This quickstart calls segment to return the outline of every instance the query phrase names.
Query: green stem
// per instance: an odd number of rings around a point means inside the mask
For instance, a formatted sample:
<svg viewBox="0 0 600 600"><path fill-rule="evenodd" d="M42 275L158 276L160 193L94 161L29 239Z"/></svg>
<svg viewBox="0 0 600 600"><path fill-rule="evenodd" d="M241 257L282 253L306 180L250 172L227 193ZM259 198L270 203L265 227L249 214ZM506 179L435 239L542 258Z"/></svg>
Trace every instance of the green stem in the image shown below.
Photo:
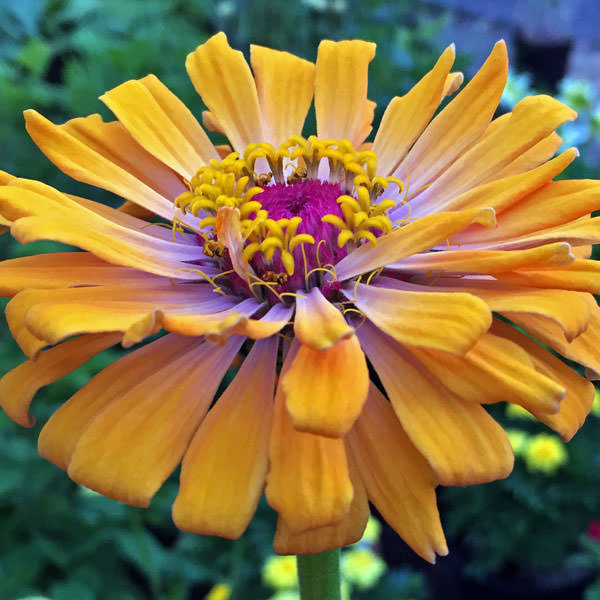
<svg viewBox="0 0 600 600"><path fill-rule="evenodd" d="M326 551L318 554L298 555L297 558L298 572L301 600L341 600L340 575L340 551L338 549L330 551Z"/></svg>

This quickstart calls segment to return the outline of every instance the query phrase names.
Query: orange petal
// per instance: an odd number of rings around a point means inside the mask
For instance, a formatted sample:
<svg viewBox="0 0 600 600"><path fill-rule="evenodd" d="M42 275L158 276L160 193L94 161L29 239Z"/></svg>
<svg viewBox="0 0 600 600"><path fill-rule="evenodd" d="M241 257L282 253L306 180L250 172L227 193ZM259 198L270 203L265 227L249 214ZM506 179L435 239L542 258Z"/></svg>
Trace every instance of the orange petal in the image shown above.
<svg viewBox="0 0 600 600"><path fill-rule="evenodd" d="M588 326L592 311L596 305L591 295L561 290L544 290L514 286L499 281L470 279L463 278L455 281L448 281L452 285L440 286L432 286L432 291L464 292L475 295L485 301L490 310L501 313L510 318L513 313L529 313L547 317L553 320L561 326L568 340L572 340L583 332Z"/></svg>
<svg viewBox="0 0 600 600"><path fill-rule="evenodd" d="M191 179L201 165L206 164L213 158L218 159L218 154L203 129L186 106L163 84L152 74L142 79L127 81L102 95L100 99L106 104L134 138L142 147L159 160L187 179Z"/></svg>
<svg viewBox="0 0 600 600"><path fill-rule="evenodd" d="M176 279L200 279L202 275L181 270L190 266L184 261L202 258L202 248L170 241L163 238L129 228L87 208L48 186L29 181L27 187L13 186L0 186L0 208L10 207L18 220L12 225L11 232L16 239L23 244L43 239L57 241L80 247L111 263L126 266L130 266ZM106 211L112 211L117 220L134 219L106 206Z"/></svg>
<svg viewBox="0 0 600 600"><path fill-rule="evenodd" d="M212 400L222 378L242 343L244 338L231 338L226 346L217 348L207 343L197 342L189 350L178 355L142 380L130 373L128 389L116 396L98 412L78 438L68 466L69 476L75 481L107 496L136 506L147 506L154 494L178 464Z"/></svg>
<svg viewBox="0 0 600 600"><path fill-rule="evenodd" d="M210 313L211 311L228 309L231 304L215 297L204 285L189 287L184 286L174 287L167 283L160 286L136 288L134 284L118 286L89 286L73 288L49 290L26 290L16 295L7 308L7 318L17 330L23 324L32 334L50 344L56 343L67 337L83 333L95 333L109 331L126 331L149 313L158 308L175 312L182 309Z"/></svg>
<svg viewBox="0 0 600 600"><path fill-rule="evenodd" d="M424 286L410 286L410 289L392 289L385 287L356 284L353 290L343 290L344 294L380 329L401 343L464 354L491 325L491 312L483 301L470 294L431 292ZM383 285L387 279L381 279Z"/></svg>
<svg viewBox="0 0 600 600"><path fill-rule="evenodd" d="M232 49L228 44L226 35L222 32L215 35L187 56L186 67L189 76L196 90L216 120L220 125L232 146L237 152L243 152L248 144L266 141L256 86L250 70L241 52Z"/></svg>
<svg viewBox="0 0 600 600"><path fill-rule="evenodd" d="M550 96L540 95L525 98L516 105L509 119L495 131L474 145L445 170L430 186L411 202L411 206L418 212L421 206L428 212L442 210L447 204L447 200L473 188L486 181L493 175L509 164L527 150L548 135L562 123L568 120L573 120L576 116L575 112Z"/></svg>
<svg viewBox="0 0 600 600"><path fill-rule="evenodd" d="M508 251L500 250L450 250L438 252L417 254L404 258L400 261L387 266L395 270L407 272L416 271L423 271L428 272L443 271L447 273L494 274L519 269L542 268L572 264L574 259L569 244L559 242L529 249Z"/></svg>
<svg viewBox="0 0 600 600"><path fill-rule="evenodd" d="M442 54L433 68L404 96L393 98L386 109L373 143L373 150L377 155L378 170L381 175L391 174L401 161L426 126L437 109L444 95L444 86L455 56L455 48L452 44Z"/></svg>
<svg viewBox="0 0 600 600"><path fill-rule="evenodd" d="M231 304L225 301L222 307L216 307L213 312L185 310L180 314L176 311L171 311L164 314L162 321L162 325L166 330L188 336L195 336L206 335L211 341L222 342L235 331L243 331L243 324L247 321L249 316L258 311L263 306L251 297L237 304Z"/></svg>
<svg viewBox="0 0 600 600"><path fill-rule="evenodd" d="M155 285L160 279L144 272L128 267L116 266L101 260L90 253L84 252L57 252L23 257L1 261L0 266L0 296L11 297L20 291L29 288L47 289L56 288L66 288L75 285L113 285L129 282L139 286L150 285Z"/></svg>
<svg viewBox="0 0 600 600"><path fill-rule="evenodd" d="M472 208L491 207L499 214L511 206L516 205L524 198L540 188L565 169L578 155L577 149L570 148L553 159L530 171L516 174L507 174L506 177L482 184L440 204L440 208L446 210L462 210ZM475 225L459 236L465 238L471 231L485 234L487 230Z"/></svg>
<svg viewBox="0 0 600 600"><path fill-rule="evenodd" d="M255 76L259 102L265 128L269 132L264 141L270 142L275 148L294 135L301 135L305 119L313 97L314 83L314 64L289 53L270 49L262 46L251 45L250 50L251 65Z"/></svg>
<svg viewBox="0 0 600 600"><path fill-rule="evenodd" d="M368 497L385 519L412 549L423 558L433 563L437 554L445 556L448 552L436 504L435 489L438 482L431 468L409 440L393 412L392 408L375 387L371 386L365 408L348 436L348 446L366 488Z"/></svg>
<svg viewBox="0 0 600 600"><path fill-rule="evenodd" d="M511 314L511 320L533 337L565 357L581 364L595 372L594 378L600 378L600 350L597 343L600 335L600 308L596 307L592 312L586 331L570 342L566 338L562 329L553 321L542 316L525 314Z"/></svg>
<svg viewBox="0 0 600 600"><path fill-rule="evenodd" d="M99 115L71 120L61 125L55 125L34 110L28 110L24 113L28 133L46 156L65 173L77 180L105 189L134 202L169 220L175 215L173 199L187 189L173 172L139 146L119 123L104 123Z"/></svg>
<svg viewBox="0 0 600 600"><path fill-rule="evenodd" d="M600 263L594 260L577 259L570 264L557 268L538 270L526 270L504 273L499 277L504 281L518 285L528 286L540 288L555 288L600 294ZM577 247L572 251L576 254Z"/></svg>
<svg viewBox="0 0 600 600"><path fill-rule="evenodd" d="M475 222L489 227L495 224L494 210L487 208L482 208L455 212L439 213L420 218L404 226L396 228L390 233L377 239L377 247L370 243L363 244L351 252L336 265L337 278L342 281L354 276L374 270L416 253L432 248Z"/></svg>
<svg viewBox="0 0 600 600"><path fill-rule="evenodd" d="M412 188L417 189L428 183L459 157L486 129L497 107L505 85L508 66L508 62L505 43L501 40L494 47L489 57L475 76L451 102L436 116L416 142L396 172L396 176L403 177L408 169Z"/></svg>
<svg viewBox="0 0 600 600"><path fill-rule="evenodd" d="M495 319L492 328L493 333L515 342L528 353L537 371L556 381L566 389L566 395L561 402L559 411L554 414L548 414L537 410L533 407L529 409L540 421L559 433L565 442L569 441L582 425L591 408L595 391L593 384L578 375L576 371L538 344L509 325L505 323Z"/></svg>
<svg viewBox="0 0 600 600"><path fill-rule="evenodd" d="M477 404L461 401L441 387L432 375L403 348L392 339L366 323L357 332L362 346L382 381L402 426L412 442L428 461L443 485L467 485L486 482L507 477L512 470L514 457L507 437L501 427Z"/></svg>
<svg viewBox="0 0 600 600"><path fill-rule="evenodd" d="M350 476L354 492L354 496L347 515L337 524L326 526L295 534L280 516L277 522L277 527L273 544L276 553L285 555L296 554L312 554L343 547L357 542L363 535L369 515L369 507L366 492L355 465L349 455L348 460Z"/></svg>
<svg viewBox="0 0 600 600"><path fill-rule="evenodd" d="M347 515L353 498L353 489L349 474L343 439L330 438L297 431L285 406L286 402L285 394L281 385L277 389L275 401L274 417L269 449L270 465L265 493L268 502L279 514L293 533L300 533L304 531L338 523ZM282 370L282 378L293 361L295 352L289 352Z"/></svg>
<svg viewBox="0 0 600 600"><path fill-rule="evenodd" d="M368 392L369 376L367 363L356 336L352 336L323 351L315 350L308 346L297 342L297 353L290 367L280 381L286 396L287 408L297 430L332 437L340 437L346 434L361 411Z"/></svg>
<svg viewBox="0 0 600 600"><path fill-rule="evenodd" d="M375 44L358 40L335 42L324 39L319 45L315 73L315 108L317 124L317 136L323 139L347 139L355 142L363 123L367 99L368 75L368 66L375 54Z"/></svg>
<svg viewBox="0 0 600 600"><path fill-rule="evenodd" d="M171 362L176 357L182 355L198 345L198 339L177 336L172 334L163 337L136 350L115 361L97 374L93 378L54 413L42 429L38 442L40 453L48 460L61 468L66 470L78 439L95 417L99 413L114 400L126 393L138 383L146 380L150 375Z"/></svg>
<svg viewBox="0 0 600 600"><path fill-rule="evenodd" d="M196 533L237 539L244 531L253 516L264 487L268 465L268 443L271 426L278 338L274 337L256 343L232 382L210 411L194 436L183 460L179 492L173 507L173 519L179 528Z"/></svg>
<svg viewBox="0 0 600 600"><path fill-rule="evenodd" d="M547 414L558 412L561 401L565 394L565 389L553 379L537 372L530 357L520 346L500 337L485 333L465 356L458 356L443 352L413 348L409 349L444 386L463 400L479 403L493 403L502 401L516 403L531 411Z"/></svg>
<svg viewBox="0 0 600 600"><path fill-rule="evenodd" d="M319 289L315 287L308 292L302 292L296 299L296 314L294 324L294 333L302 344L319 351L332 347L341 340L346 339L353 335L353 328L348 325L341 312L323 296Z"/></svg>
<svg viewBox="0 0 600 600"><path fill-rule="evenodd" d="M494 174L494 179L499 179L526 172L535 168L545 163L553 157L562 145L563 140L557 133L553 132L541 140L519 156L498 172Z"/></svg>
<svg viewBox="0 0 600 600"><path fill-rule="evenodd" d="M40 388L56 381L70 373L96 355L119 341L120 335L112 333L85 336L68 341L61 345L41 353L36 361L28 360L10 371L0 379L0 404L9 417L24 427L32 427L35 423L35 419L29 412L29 408L34 396Z"/></svg>
<svg viewBox="0 0 600 600"><path fill-rule="evenodd" d="M232 333L243 335L252 339L259 339L269 337L277 333L290 322L294 311L294 305L287 307L280 303L274 305L264 316L259 319L248 319L242 321L232 329Z"/></svg>

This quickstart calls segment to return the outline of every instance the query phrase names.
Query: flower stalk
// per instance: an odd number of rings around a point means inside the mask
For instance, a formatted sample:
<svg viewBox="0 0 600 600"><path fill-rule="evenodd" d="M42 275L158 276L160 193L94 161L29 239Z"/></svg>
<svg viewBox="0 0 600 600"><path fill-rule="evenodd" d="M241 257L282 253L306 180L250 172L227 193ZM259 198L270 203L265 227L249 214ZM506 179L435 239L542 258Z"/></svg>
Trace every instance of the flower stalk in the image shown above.
<svg viewBox="0 0 600 600"><path fill-rule="evenodd" d="M297 555L297 560L300 595L301 600L341 600L340 559L340 548L330 551L326 551L316 554Z"/></svg>

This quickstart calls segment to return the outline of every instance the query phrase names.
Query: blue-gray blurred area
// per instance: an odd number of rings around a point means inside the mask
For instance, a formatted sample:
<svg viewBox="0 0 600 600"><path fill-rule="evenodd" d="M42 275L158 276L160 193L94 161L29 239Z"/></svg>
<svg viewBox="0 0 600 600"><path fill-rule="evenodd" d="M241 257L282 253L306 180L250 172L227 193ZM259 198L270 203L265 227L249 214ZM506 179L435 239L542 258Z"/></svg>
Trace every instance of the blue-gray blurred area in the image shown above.
<svg viewBox="0 0 600 600"><path fill-rule="evenodd" d="M577 109L580 119L560 130L566 145L578 145L582 154L570 175L595 177L600 164L600 3L595 0L444 0L416 2L412 0L296 0L292 2L249 0L0 0L0 168L21 177L41 180L64 191L112 203L119 201L109 194L74 182L57 171L26 135L21 111L32 107L55 122L99 112L108 120L111 115L97 99L100 94L125 80L155 73L199 116L203 108L184 71L185 55L217 31L225 30L231 44L247 53L249 42L291 51L314 61L319 39L361 38L377 42L377 55L370 68L369 97L377 102L376 124L390 98L405 93L433 64L448 43L457 43L457 69L471 77L499 37L508 41L512 73L499 112L507 112L527 93L553 93ZM36 438L42 424L63 401L117 355L105 353L37 395L32 408L39 424L29 430L21 429L0 412L0 600L40 597L56 600L190 600L203 599L214 583L225 582L232 587L232 600L266 600L272 593L259 578L262 564L270 552L275 516L263 502L248 532L237 543L179 532L171 523L170 506L177 489L177 472L166 484L147 510L132 508L101 497L71 482L65 474L36 455ZM508 482L441 493L441 505L452 555L430 568L412 557L388 529L380 549L391 568L378 589L352 591L352 600L376 600L500 598L564 598L600 599L600 584L594 583L600 564L600 548L588 528L600 519L600 419L592 415L569 449L569 462L551 476L529 472L521 461ZM5 372L25 359L2 323L0 334L0 372ZM6 259L55 249L51 242L20 246L7 235L0 236L0 255ZM531 423L510 422L500 409L494 414L504 423L532 434L538 431ZM429 586L396 571L402 564L427 575Z"/></svg>

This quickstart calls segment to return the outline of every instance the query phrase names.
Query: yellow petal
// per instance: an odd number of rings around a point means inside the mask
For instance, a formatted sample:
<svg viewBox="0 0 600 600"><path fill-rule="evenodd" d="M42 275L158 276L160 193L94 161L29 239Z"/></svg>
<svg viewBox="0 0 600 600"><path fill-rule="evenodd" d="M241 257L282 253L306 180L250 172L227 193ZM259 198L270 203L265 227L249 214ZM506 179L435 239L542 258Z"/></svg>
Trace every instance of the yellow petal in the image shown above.
<svg viewBox="0 0 600 600"><path fill-rule="evenodd" d="M433 563L437 554L445 556L448 552L436 504L435 489L438 483L435 474L407 437L389 404L375 388L371 386L368 399L363 412L348 436L348 446L366 488L368 497L385 519L412 549L423 558Z"/></svg>
<svg viewBox="0 0 600 600"><path fill-rule="evenodd" d="M84 118L74 119L62 125L55 125L34 110L27 110L24 114L28 133L46 156L64 172L75 179L110 191L170 220L175 214L173 199L187 189L173 172L139 146L120 123L104 123L98 114Z"/></svg>
<svg viewBox="0 0 600 600"><path fill-rule="evenodd" d="M244 338L231 338L227 346L216 348L208 343L196 342L188 351L177 355L142 380L130 374L128 388L115 397L97 413L78 438L68 466L69 476L75 481L107 496L136 506L147 506L154 494L178 464L212 400L222 378L242 343Z"/></svg>
<svg viewBox="0 0 600 600"><path fill-rule="evenodd" d="M273 425L269 448L270 466L265 493L268 502L279 514L293 533L297 533L338 523L346 516L352 503L353 489L349 474L343 439L330 438L297 431L285 406L286 400L283 388L280 384L276 393ZM294 352L289 352L282 371L283 378L294 357Z"/></svg>
<svg viewBox="0 0 600 600"><path fill-rule="evenodd" d="M41 353L35 361L29 360L19 365L4 375L0 380L0 404L9 417L24 427L32 427L35 423L35 419L29 412L29 407L34 396L40 388L56 381L73 371L91 358L119 341L120 335L112 333L84 336L66 342L56 347Z"/></svg>
<svg viewBox="0 0 600 600"><path fill-rule="evenodd" d="M318 287L314 287L308 292L302 291L296 299L296 314L294 324L294 333L302 344L319 351L332 347L341 340L346 339L353 335L353 328L349 326L341 312L323 296Z"/></svg>
<svg viewBox="0 0 600 600"><path fill-rule="evenodd" d="M281 517L278 518L277 527L273 544L276 553L285 555L296 554L312 554L343 547L355 543L362 537L369 515L369 509L368 500L364 486L361 480L356 467L350 457L348 457L349 468L354 494L348 513L339 523L295 534Z"/></svg>
<svg viewBox="0 0 600 600"><path fill-rule="evenodd" d="M215 535L235 539L242 534L253 516L264 487L268 464L268 443L271 426L278 338L274 337L256 343L234 379L201 424L186 452L182 465L179 493L173 506L173 520L180 529L204 535Z"/></svg>
<svg viewBox="0 0 600 600"><path fill-rule="evenodd" d="M509 119L500 127L464 153L424 191L411 201L411 205L418 215L421 208L427 212L443 210L448 199L465 192L488 180L493 175L509 164L528 149L547 136L562 123L568 120L573 120L576 116L575 112L550 96L540 95L525 98L516 105Z"/></svg>
<svg viewBox="0 0 600 600"><path fill-rule="evenodd" d="M475 222L491 227L495 222L494 211L489 208L483 208L435 214L420 218L379 238L376 248L372 243L364 244L351 252L336 265L337 278L342 281L354 276L377 269L411 255L433 247L443 242L455 234Z"/></svg>
<svg viewBox="0 0 600 600"><path fill-rule="evenodd" d="M383 287L386 280L382 279L382 287L359 284L343 292L377 327L401 343L464 354L491 325L491 312L483 301L470 294L431 292L424 286L412 286L408 289L394 289Z"/></svg>
<svg viewBox="0 0 600 600"><path fill-rule="evenodd" d="M241 52L232 49L228 44L226 35L222 32L213 36L189 55L186 60L186 70L197 92L223 130L235 151L243 152L247 145L266 140L256 87L252 74Z"/></svg>
<svg viewBox="0 0 600 600"><path fill-rule="evenodd" d="M279 332L282 328L289 324L294 311L294 305L287 307L281 304L275 304L264 316L259 319L251 319L243 320L232 329L232 333L245 336L254 339L260 339L272 336Z"/></svg>
<svg viewBox="0 0 600 600"><path fill-rule="evenodd" d="M159 160L187 179L191 179L201 165L206 164L213 158L218 159L218 154L203 129L186 106L163 84L152 74L140 80L130 80L110 90L100 97L134 138L142 147Z"/></svg>
<svg viewBox="0 0 600 600"><path fill-rule="evenodd" d="M547 183L554 177L563 171L578 155L577 150L573 148L567 150L551 160L527 172L514 174L507 174L503 179L496 179L488 183L484 183L439 205L445 210L462 210L470 208L491 207L499 214L512 205L517 205L521 200ZM474 225L472 229L485 233L485 230ZM470 232L468 229L461 237Z"/></svg>
<svg viewBox="0 0 600 600"><path fill-rule="evenodd" d="M404 178L406 169L410 176L411 188L415 190L428 183L459 157L486 129L497 107L506 82L508 63L505 43L501 40L494 47L489 57L475 76L451 102L436 116L416 142L396 172L397 176Z"/></svg>
<svg viewBox="0 0 600 600"><path fill-rule="evenodd" d="M569 265L574 261L570 246L566 243L559 242L529 249L506 251L502 250L451 250L438 252L417 254L407 257L396 263L389 265L391 269L405 272L420 271L431 272L442 271L447 273L494 274L520 269L542 268Z"/></svg>
<svg viewBox="0 0 600 600"><path fill-rule="evenodd" d="M243 325L249 317L260 309L261 305L251 297L237 304L232 305L228 302L221 307L215 307L214 312L184 310L179 315L177 311L165 312L162 321L162 325L166 330L188 336L199 336L204 335L214 338L210 341L221 342L235 331L243 331Z"/></svg>
<svg viewBox="0 0 600 600"><path fill-rule="evenodd" d="M595 389L591 383L576 373L576 371L541 346L506 323L495 319L492 328L493 333L515 342L528 353L537 371L553 379L566 389L566 395L561 402L559 411L554 414L548 414L537 410L533 407L529 408L536 418L559 433L565 442L569 441L582 425L591 408L594 397Z"/></svg>
<svg viewBox="0 0 600 600"><path fill-rule="evenodd" d="M294 135L301 135L305 119L313 97L314 83L314 64L289 53L270 49L261 46L251 45L250 50L251 65L255 76L259 102L264 124L268 134L265 140L271 143L275 148Z"/></svg>
<svg viewBox="0 0 600 600"><path fill-rule="evenodd" d="M555 131L550 134L523 153L494 175L494 179L504 178L529 171L545 163L553 157L562 145L563 140Z"/></svg>
<svg viewBox="0 0 600 600"><path fill-rule="evenodd" d="M510 319L513 313L527 313L541 315L551 319L561 326L568 340L572 340L583 332L588 326L592 311L595 307L595 301L591 295L561 290L544 290L514 286L493 280L480 280L463 278L455 281L445 280L452 285L438 286L432 286L432 291L463 292L475 295L485 301L490 310L501 313Z"/></svg>
<svg viewBox="0 0 600 600"><path fill-rule="evenodd" d="M600 294L600 263L594 260L577 259L570 264L550 269L538 270L524 270L504 273L499 277L504 281L518 285L542 288L555 288ZM577 247L572 251L575 255Z"/></svg>
<svg viewBox="0 0 600 600"><path fill-rule="evenodd" d="M465 356L458 356L443 352L413 348L409 349L444 386L463 400L479 403L512 402L520 405L528 410L546 414L557 413L566 390L553 379L537 372L530 357L520 346L500 337L485 333Z"/></svg>
<svg viewBox="0 0 600 600"><path fill-rule="evenodd" d="M367 98L368 76L368 66L375 54L375 44L358 40L347 40L339 42L324 40L319 45L315 73L315 108L317 124L317 136L323 139L346 139L355 141L363 123Z"/></svg>
<svg viewBox="0 0 600 600"><path fill-rule="evenodd" d="M112 363L94 377L54 413L41 431L38 443L40 453L51 462L66 470L78 439L97 414L116 399L178 356L183 354L199 343L197 339L168 335L128 354Z"/></svg>
<svg viewBox="0 0 600 600"><path fill-rule="evenodd" d="M570 342L566 338L562 329L553 321L542 316L525 314L511 314L511 320L533 337L565 357L581 364L595 372L594 378L600 378L600 350L597 343L600 335L600 310L597 306L591 313L591 317L586 331Z"/></svg>
<svg viewBox="0 0 600 600"><path fill-rule="evenodd" d="M323 351L315 350L308 346L294 342L299 346L295 357L289 369L280 381L286 396L288 410L297 430L332 437L340 437L346 434L360 413L367 395L369 380L367 363L356 336L352 336Z"/></svg>
<svg viewBox="0 0 600 600"><path fill-rule="evenodd" d="M507 477L513 466L513 456L509 441L501 427L477 404L462 401L443 389L421 363L420 365L404 348L366 322L357 332L362 346L382 381L402 426L412 442L428 461L443 485L467 485L486 482Z"/></svg>
<svg viewBox="0 0 600 600"><path fill-rule="evenodd" d="M76 285L114 285L127 282L140 286L157 284L159 278L132 268L113 265L99 259L89 252L57 252L23 257L5 260L0 263L0 296L11 297L20 291L29 288L45 289L56 288L66 288Z"/></svg>
<svg viewBox="0 0 600 600"><path fill-rule="evenodd" d="M450 45L442 54L434 67L404 96L393 98L386 109L373 143L373 151L377 154L378 170L383 176L393 172L426 126L437 109L444 95L444 88L447 76L454 61L455 53L454 45Z"/></svg>

